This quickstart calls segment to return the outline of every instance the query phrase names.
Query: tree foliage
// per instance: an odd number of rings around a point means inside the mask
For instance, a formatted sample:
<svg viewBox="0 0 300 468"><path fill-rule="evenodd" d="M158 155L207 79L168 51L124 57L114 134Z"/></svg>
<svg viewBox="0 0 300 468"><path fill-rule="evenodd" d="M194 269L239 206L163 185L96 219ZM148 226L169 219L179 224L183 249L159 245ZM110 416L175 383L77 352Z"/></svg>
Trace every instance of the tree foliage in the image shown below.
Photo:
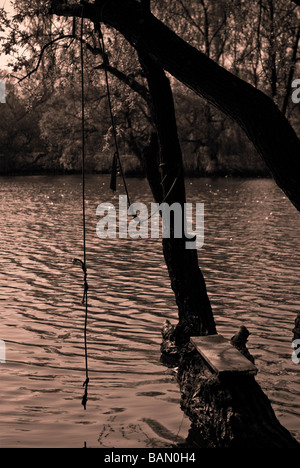
<svg viewBox="0 0 300 468"><path fill-rule="evenodd" d="M208 57L270 96L290 120L297 131L299 126L299 113L290 98L292 80L296 76L299 57L298 50L300 31L297 6L288 0L259 0L259 2L195 0L161 1L152 3L152 12L186 41L200 50ZM14 77L15 92L30 110L36 109L38 124L33 132L35 142L32 159L44 148L56 169L69 170L78 170L80 99L80 63L79 56L80 34L80 18L74 19L49 15L50 1L19 0L13 2L16 15L10 20L1 12L1 26L7 37L2 43L2 51L10 57L11 83ZM267 174L266 169L257 156L256 152L243 133L222 114L201 98L196 98L173 79L172 85L175 98L179 133L183 149L186 169L192 174L236 173L241 174ZM122 153L137 156L136 169L154 128L147 87L135 50L117 31L102 25L105 40L107 64L114 112ZM109 151L113 142L105 99L106 91L103 52L99 36L92 23L84 21L84 34L87 89L88 127L87 141L88 145L89 165L90 170L108 170L110 164Z"/></svg>

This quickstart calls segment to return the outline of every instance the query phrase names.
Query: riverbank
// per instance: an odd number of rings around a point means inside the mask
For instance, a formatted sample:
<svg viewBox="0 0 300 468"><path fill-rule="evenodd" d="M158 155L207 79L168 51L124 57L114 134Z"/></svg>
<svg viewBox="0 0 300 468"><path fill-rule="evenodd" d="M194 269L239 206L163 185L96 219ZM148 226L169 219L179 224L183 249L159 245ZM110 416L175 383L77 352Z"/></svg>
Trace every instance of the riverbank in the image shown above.
<svg viewBox="0 0 300 468"><path fill-rule="evenodd" d="M270 177L270 173L263 163L254 164L251 160L247 161L243 160L237 164L237 158L231 157L231 165L228 161L210 161L209 164L202 164L198 161L193 160L185 161L184 165L184 169L186 177L194 178L207 177L243 177L247 178L251 177L255 178ZM34 165L30 164L11 167L10 165L0 164L0 176L49 175L53 176L72 175L76 175L81 173L81 168L65 168L57 164L38 164ZM129 177L146 178L145 173L139 162L135 156L126 156L122 158L122 164L125 176ZM105 161L101 161L94 166L88 165L86 173L100 175L110 174L111 167L107 157Z"/></svg>
<svg viewBox="0 0 300 468"><path fill-rule="evenodd" d="M192 153L186 148L183 152L183 164L186 177L269 177L269 172L266 166L257 153L249 149L235 154L220 152L216 154L212 154L205 146L200 152ZM75 151L72 157L53 153L39 152L23 154L13 155L6 153L0 153L0 176L25 175L75 175L81 173L81 152ZM113 151L111 150L92 155L88 153L86 159L86 172L90 174L110 174L112 165ZM121 152L121 160L124 173L127 177L145 177L145 172L140 161L136 155Z"/></svg>

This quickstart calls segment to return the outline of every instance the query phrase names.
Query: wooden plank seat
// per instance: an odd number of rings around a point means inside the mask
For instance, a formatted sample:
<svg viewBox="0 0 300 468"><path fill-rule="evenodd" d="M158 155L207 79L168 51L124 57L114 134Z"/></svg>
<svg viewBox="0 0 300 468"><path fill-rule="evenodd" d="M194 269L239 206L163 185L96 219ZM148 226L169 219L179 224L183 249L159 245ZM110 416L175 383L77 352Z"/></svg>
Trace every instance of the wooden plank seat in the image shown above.
<svg viewBox="0 0 300 468"><path fill-rule="evenodd" d="M258 371L257 367L253 364L244 356L227 340L221 335L217 334L215 335L191 337L191 342L212 370L214 372L219 375L230 374L245 374L256 375Z"/></svg>

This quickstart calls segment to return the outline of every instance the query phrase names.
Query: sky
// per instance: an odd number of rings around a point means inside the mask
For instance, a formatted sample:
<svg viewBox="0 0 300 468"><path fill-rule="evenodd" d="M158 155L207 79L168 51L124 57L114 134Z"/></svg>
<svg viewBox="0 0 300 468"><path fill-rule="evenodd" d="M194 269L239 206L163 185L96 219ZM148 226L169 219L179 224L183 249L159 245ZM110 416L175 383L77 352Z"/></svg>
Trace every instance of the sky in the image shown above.
<svg viewBox="0 0 300 468"><path fill-rule="evenodd" d="M13 12L13 8L11 4L10 0L0 0L0 7L5 9L6 12L10 14L14 13ZM0 55L0 69L5 68L6 64L8 60L8 57L4 55Z"/></svg>

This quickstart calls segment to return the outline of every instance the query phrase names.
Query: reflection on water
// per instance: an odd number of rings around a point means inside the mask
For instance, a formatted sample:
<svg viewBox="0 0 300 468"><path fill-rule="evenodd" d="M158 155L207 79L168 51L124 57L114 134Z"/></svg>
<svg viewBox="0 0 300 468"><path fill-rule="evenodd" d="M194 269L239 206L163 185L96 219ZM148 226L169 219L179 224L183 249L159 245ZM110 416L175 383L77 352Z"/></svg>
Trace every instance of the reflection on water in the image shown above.
<svg viewBox="0 0 300 468"><path fill-rule="evenodd" d="M89 398L86 413L81 405L85 377L83 337L84 311L80 303L83 291L82 272L72 265L72 258L82 258L82 241L81 186L80 177L66 177L2 178L0 187L1 213L0 289L1 317L0 339L6 342L6 364L1 364L0 447L82 447L85 440L91 447L167 447L184 439L189 429L189 422L179 409L180 396L171 372L160 364L160 328L165 319L176 321L177 312L162 254L160 240L100 239L96 236L96 208L100 202L118 202L118 195L112 196L107 176L90 176L87 183L89 295L90 299L88 334L90 377ZM188 201L205 202L205 245L199 252L199 262L205 276L219 332L230 338L242 323L251 331L250 348L259 369L258 380L269 397L280 420L300 440L300 392L299 369L292 361L291 332L300 305L299 290L299 245L300 219L298 213L271 180L187 179ZM145 180L129 179L129 188L133 201L153 202Z"/></svg>

